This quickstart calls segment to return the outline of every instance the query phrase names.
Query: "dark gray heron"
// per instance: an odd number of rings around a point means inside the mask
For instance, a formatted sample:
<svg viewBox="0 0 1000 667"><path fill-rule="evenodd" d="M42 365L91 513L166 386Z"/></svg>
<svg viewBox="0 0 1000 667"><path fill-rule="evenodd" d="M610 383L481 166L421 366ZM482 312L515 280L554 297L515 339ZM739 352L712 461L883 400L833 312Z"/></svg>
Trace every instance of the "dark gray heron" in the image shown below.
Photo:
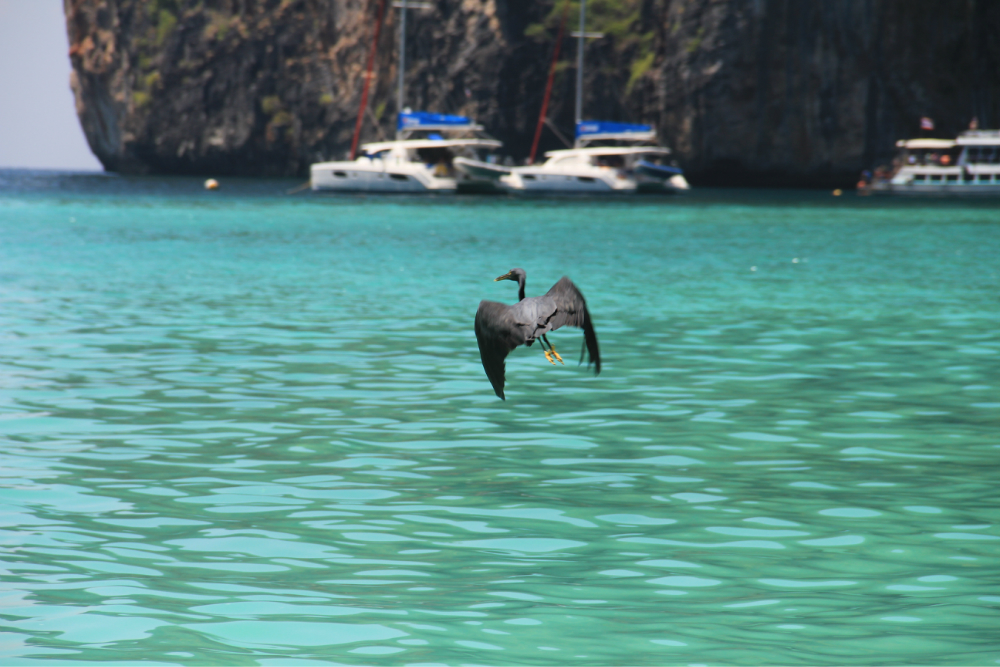
<svg viewBox="0 0 1000 667"><path fill-rule="evenodd" d="M582 328L584 332L584 346L589 355L588 366L593 362L596 374L600 373L601 364L597 339L583 295L565 275L543 296L525 298L526 272L522 269L516 268L494 280L516 280L519 286L518 303L511 305L485 300L480 302L475 319L475 331L485 371L498 397L504 400L505 358L516 347L522 345L531 346L535 340L539 340L547 360L554 365L557 361L565 363L546 337L547 333L566 325ZM581 348L581 364L585 352Z"/></svg>

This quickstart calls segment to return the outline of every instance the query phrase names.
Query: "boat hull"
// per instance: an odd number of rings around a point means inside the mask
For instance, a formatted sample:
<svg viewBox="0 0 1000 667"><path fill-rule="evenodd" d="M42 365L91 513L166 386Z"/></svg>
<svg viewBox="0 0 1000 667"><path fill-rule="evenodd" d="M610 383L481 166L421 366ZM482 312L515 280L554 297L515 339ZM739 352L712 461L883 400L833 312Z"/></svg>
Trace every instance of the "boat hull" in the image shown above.
<svg viewBox="0 0 1000 667"><path fill-rule="evenodd" d="M676 174L667 179L661 179L645 178L640 176L637 180L637 192L644 194L680 194L690 191L690 186L682 174Z"/></svg>
<svg viewBox="0 0 1000 667"><path fill-rule="evenodd" d="M395 165L385 165L376 160L367 163L357 162L330 162L311 165L310 175L311 188L315 191L402 193L456 192L457 188L456 179L449 177L437 177L421 165L412 166L408 162Z"/></svg>
<svg viewBox="0 0 1000 667"><path fill-rule="evenodd" d="M988 184L909 184L875 183L870 190L873 194L888 195L976 197L986 196L991 197L1000 197L1000 183Z"/></svg>
<svg viewBox="0 0 1000 667"><path fill-rule="evenodd" d="M618 194L634 193L637 189L637 182L633 179L621 176L617 170L586 169L578 170L546 170L542 168L522 167L512 169L510 174L501 178L501 182L513 193Z"/></svg>
<svg viewBox="0 0 1000 667"><path fill-rule="evenodd" d="M462 157L454 158L453 165L460 175L457 179L458 192L472 194L492 194L505 193L507 189L500 179L511 172L511 168L500 165Z"/></svg>

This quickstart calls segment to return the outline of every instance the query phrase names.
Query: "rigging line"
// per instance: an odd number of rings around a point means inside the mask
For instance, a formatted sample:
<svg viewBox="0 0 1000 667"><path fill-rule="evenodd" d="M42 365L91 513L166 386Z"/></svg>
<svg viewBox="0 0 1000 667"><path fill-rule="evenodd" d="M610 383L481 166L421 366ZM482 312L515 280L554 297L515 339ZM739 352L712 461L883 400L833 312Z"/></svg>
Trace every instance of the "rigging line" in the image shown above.
<svg viewBox="0 0 1000 667"><path fill-rule="evenodd" d="M371 81L373 77L372 73L378 40L383 20L386 0L380 0L379 5L374 35L367 62L361 101L356 122L349 159L353 161L356 156L356 152L365 111L367 104L368 94Z"/></svg>
<svg viewBox="0 0 1000 667"><path fill-rule="evenodd" d="M546 118L544 122L552 131L563 143L567 148L573 148L573 144L567 140L564 136L558 129L552 121Z"/></svg>
<svg viewBox="0 0 1000 667"><path fill-rule="evenodd" d="M370 119L378 135L380 141L388 141L388 139L380 126L379 121L375 116L373 112L370 107L367 107L366 110L368 118Z"/></svg>
<svg viewBox="0 0 1000 667"><path fill-rule="evenodd" d="M555 45L542 105L528 162L528 164L533 164L535 159L543 125L547 120L546 116L554 80L559 55L568 15L569 5L569 0L565 0L557 38Z"/></svg>

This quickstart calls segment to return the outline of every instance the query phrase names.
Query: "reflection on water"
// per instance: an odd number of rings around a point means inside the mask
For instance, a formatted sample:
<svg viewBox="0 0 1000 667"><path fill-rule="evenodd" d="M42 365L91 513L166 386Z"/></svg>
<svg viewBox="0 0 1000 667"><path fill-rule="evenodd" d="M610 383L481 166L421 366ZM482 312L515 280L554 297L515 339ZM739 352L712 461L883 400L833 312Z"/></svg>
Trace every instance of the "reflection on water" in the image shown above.
<svg viewBox="0 0 1000 667"><path fill-rule="evenodd" d="M628 202L327 198L177 195L168 182L127 197L13 190L0 197L0 361L1 661L10 664L103 662L289 664L991 664L999 662L1000 536L996 477L1000 347L996 294L1000 235L997 212L984 205L827 202L814 195L742 195ZM508 363L508 402L496 400L480 365L471 322L479 298L513 301L511 286L491 279L515 265L528 269L528 293L541 293L565 272L582 288L592 309L606 365L598 378L571 364L554 369L536 349L518 349ZM580 345L580 332L560 330L553 341L567 352Z"/></svg>

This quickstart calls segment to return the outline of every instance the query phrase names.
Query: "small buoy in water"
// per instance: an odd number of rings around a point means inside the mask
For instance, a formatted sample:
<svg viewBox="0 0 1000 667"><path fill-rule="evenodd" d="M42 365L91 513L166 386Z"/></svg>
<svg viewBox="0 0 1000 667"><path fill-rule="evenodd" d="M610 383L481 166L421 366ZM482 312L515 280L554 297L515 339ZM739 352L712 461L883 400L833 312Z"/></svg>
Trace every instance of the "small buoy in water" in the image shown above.
<svg viewBox="0 0 1000 667"><path fill-rule="evenodd" d="M219 183L216 179L210 178L205 181L204 186L206 190L215 190L219 188Z"/></svg>
<svg viewBox="0 0 1000 667"><path fill-rule="evenodd" d="M751 266L750 269L751 272L755 272L757 271L757 267L755 266Z"/></svg>
<svg viewBox="0 0 1000 667"><path fill-rule="evenodd" d="M833 196L841 196L842 194L842 190L838 188L833 190Z"/></svg>

